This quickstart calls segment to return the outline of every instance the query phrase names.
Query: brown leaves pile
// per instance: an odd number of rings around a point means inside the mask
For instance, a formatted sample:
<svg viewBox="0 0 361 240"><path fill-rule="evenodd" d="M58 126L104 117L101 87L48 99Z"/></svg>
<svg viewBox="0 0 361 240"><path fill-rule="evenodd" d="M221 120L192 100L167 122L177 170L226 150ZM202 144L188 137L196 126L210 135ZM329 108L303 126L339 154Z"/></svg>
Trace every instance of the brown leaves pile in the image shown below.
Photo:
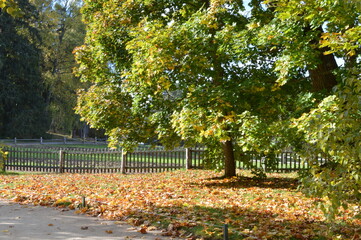
<svg viewBox="0 0 361 240"><path fill-rule="evenodd" d="M11 199L18 202L71 208L92 215L114 220L125 220L134 225L139 226L142 233L146 233L148 228L156 226L163 227L165 236L179 236L189 239L201 238L206 239L222 239L222 226L228 223L230 239L360 239L361 221L354 218L355 211L351 208L344 211L343 216L334 223L326 223L321 211L313 204L324 200L307 198L296 190L297 181L293 179L274 176L264 180L245 178L220 179L216 173L208 171L195 170L147 174L122 175L118 174L74 174L22 175L0 175L0 197ZM86 200L86 207L81 203L84 195Z"/></svg>

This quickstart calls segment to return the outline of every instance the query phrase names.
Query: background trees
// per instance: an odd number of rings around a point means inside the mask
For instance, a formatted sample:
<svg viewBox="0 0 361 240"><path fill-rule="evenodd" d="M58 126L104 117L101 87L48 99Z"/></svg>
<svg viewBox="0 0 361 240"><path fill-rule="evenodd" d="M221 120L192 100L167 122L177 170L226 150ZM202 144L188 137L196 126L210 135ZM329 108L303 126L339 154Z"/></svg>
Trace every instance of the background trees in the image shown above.
<svg viewBox="0 0 361 240"><path fill-rule="evenodd" d="M42 51L42 77L47 89L46 100L51 118L50 131L65 134L70 134L74 128L80 127L79 117L74 113L74 109L76 102L76 91L82 85L77 77L73 76L73 69L76 65L73 53L74 48L82 44L85 36L85 25L82 23L80 11L81 1L69 1L37 0L33 2L39 13L39 18L37 24L41 37L41 42L39 46Z"/></svg>
<svg viewBox="0 0 361 240"><path fill-rule="evenodd" d="M0 46L1 96L1 110L0 115L2 119L0 137L10 137L31 138L45 135L48 130L59 133L70 134L73 129L80 126L79 118L73 111L76 101L76 91L81 85L79 80L71 73L76 64L72 52L75 47L83 43L85 32L85 25L81 22L80 7L81 1L59 1L35 0L31 2L25 1L14 2L8 1L0 6L2 23L0 33L1 42Z"/></svg>
<svg viewBox="0 0 361 240"><path fill-rule="evenodd" d="M38 31L31 24L37 16L34 7L25 1L18 1L19 6L26 15L22 18L14 18L5 12L0 12L1 31L0 38L0 74L1 78L0 85L0 135L11 137L19 136L30 137L35 137L40 135L46 131L48 119L45 100L43 96L45 89L41 81L41 74L40 65L41 53L37 46L39 39Z"/></svg>

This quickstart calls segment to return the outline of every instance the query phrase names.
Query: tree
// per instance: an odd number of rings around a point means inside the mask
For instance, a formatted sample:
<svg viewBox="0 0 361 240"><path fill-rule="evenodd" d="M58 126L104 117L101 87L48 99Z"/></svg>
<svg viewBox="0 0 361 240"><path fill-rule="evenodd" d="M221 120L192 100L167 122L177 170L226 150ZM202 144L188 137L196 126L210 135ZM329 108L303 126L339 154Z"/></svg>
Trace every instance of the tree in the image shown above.
<svg viewBox="0 0 361 240"><path fill-rule="evenodd" d="M40 33L41 39L40 47L42 51L42 76L47 87L46 99L51 117L50 131L60 133L69 133L80 124L79 116L74 113L74 108L76 104L76 90L82 86L78 77L75 77L72 72L76 64L74 57L72 53L75 47L83 44L85 33L85 27L81 20L80 8L81 4L80 1L66 1L37 0L33 2L39 12L39 16L36 26Z"/></svg>
<svg viewBox="0 0 361 240"><path fill-rule="evenodd" d="M0 31L5 30L2 34L3 41L2 48L4 54L0 57L0 63L11 65L2 67L3 96L4 100L2 116L4 129L1 133L3 137L31 137L44 136L47 130L59 133L69 133L80 125L79 116L74 113L74 108L76 104L76 91L81 85L80 80L71 73L76 64L72 51L75 47L83 43L85 32L85 27L81 20L80 9L81 1L58 1L46 0L20 1L5 0L0 2L0 8L4 21ZM34 116L32 110L21 109L25 100L25 105L34 104L33 108L40 108ZM25 78L22 80L13 80L16 78ZM13 96L9 98L8 93ZM8 71L8 67L13 70ZM20 70L18 74L16 68ZM11 99L16 99L13 103ZM51 121L49 126L49 116Z"/></svg>
<svg viewBox="0 0 361 240"><path fill-rule="evenodd" d="M272 119L278 118L278 110L267 106L270 100L275 102L282 95L271 92L276 76L269 70L272 66L272 53L255 48L240 41L240 36L247 42L247 18L242 15L243 8L242 1L140 1L116 3L109 1L85 1L82 9L85 21L88 25L87 43L76 50L76 57L80 64L79 73L83 80L93 84L89 90L80 92L77 110L93 127L105 128L113 144L120 143L129 149L136 143L145 141L150 138L158 138L166 146L170 147L182 140L189 145L200 143L206 145L213 157L225 159L221 165L225 170L225 176L230 177L236 174L235 158L242 155L234 151L265 150L263 146L270 145L276 140L270 135ZM258 63L261 51L264 58L270 60L269 64L261 66ZM245 47L241 54L238 50L240 44ZM253 139L249 141L244 141L248 135Z"/></svg>
<svg viewBox="0 0 361 240"><path fill-rule="evenodd" d="M360 52L360 8L356 1L335 1L327 3L323 1L268 1L274 12L274 16L270 22L259 26L259 43L263 45L272 44L279 53L275 70L279 73L278 83L282 86L294 84L294 73L302 70L307 70L309 74L308 78L311 82L313 87L311 90L313 106L298 117L294 118L292 127L298 130L298 135L301 140L302 144L297 150L312 166L311 175L303 180L306 186L305 191L319 197L329 197L331 204L328 209L324 208L330 218L334 217L341 205L347 208L347 203L354 201L360 204L361 199L360 186L360 151L361 141L359 132L360 126ZM316 156L320 154L329 156L332 161L331 167L320 167ZM336 64L335 57L342 60L343 64Z"/></svg>
<svg viewBox="0 0 361 240"><path fill-rule="evenodd" d="M45 101L43 97L44 91L44 86L41 81L40 66L39 67L40 52L36 45L38 38L38 33L30 24L36 16L33 8L27 1L18 1L19 7L26 13L26 17L20 18L14 18L7 13L2 11L0 13L0 29L1 33L0 38L0 86L0 115L1 119L0 130L0 135L4 137L32 137L41 136L47 129L47 118Z"/></svg>
<svg viewBox="0 0 361 240"><path fill-rule="evenodd" d="M105 128L114 143L120 142L129 149L131 144L151 138L158 138L167 146L182 139L188 144L201 143L207 146L210 154L223 157L226 177L235 175L235 159L247 151L258 151L272 158L272 153L286 146L291 147L305 158L312 166L314 174L307 189L319 196L328 196L332 201L330 216L334 215L338 207L352 199L360 199L360 155L359 123L360 37L360 8L355 1L337 1L333 2L288 0L268 1L264 5L258 0L251 1L251 14L248 18L242 14L243 6L241 1L126 1L116 4L109 1L86 2L83 9L84 17L89 29L86 44L77 50L76 55L80 64L79 71L83 79L93 84L89 91L82 91L79 97L77 111L95 127ZM319 154L328 154L337 165L323 172L314 157ZM343 60L345 64L339 67L335 57ZM343 174L329 173L335 171Z"/></svg>

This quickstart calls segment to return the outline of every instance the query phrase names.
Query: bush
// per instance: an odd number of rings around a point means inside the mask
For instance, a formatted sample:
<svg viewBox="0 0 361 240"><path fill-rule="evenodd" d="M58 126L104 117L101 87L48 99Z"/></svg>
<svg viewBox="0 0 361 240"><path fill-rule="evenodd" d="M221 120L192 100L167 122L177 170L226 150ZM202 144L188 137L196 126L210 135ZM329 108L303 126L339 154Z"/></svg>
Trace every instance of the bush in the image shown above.
<svg viewBox="0 0 361 240"><path fill-rule="evenodd" d="M4 151L3 148L0 148L0 172L5 172L5 164L7 160L7 156L8 152Z"/></svg>

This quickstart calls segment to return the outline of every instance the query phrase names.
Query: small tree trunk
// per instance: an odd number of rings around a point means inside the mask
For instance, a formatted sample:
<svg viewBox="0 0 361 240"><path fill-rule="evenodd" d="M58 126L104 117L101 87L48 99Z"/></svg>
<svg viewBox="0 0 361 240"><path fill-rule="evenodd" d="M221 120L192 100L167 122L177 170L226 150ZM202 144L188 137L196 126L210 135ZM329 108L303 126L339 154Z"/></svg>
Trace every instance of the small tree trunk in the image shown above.
<svg viewBox="0 0 361 240"><path fill-rule="evenodd" d="M225 175L223 175L227 178L231 177L236 176L236 164L234 155L233 144L231 140L223 142L222 141L222 146L225 159Z"/></svg>

